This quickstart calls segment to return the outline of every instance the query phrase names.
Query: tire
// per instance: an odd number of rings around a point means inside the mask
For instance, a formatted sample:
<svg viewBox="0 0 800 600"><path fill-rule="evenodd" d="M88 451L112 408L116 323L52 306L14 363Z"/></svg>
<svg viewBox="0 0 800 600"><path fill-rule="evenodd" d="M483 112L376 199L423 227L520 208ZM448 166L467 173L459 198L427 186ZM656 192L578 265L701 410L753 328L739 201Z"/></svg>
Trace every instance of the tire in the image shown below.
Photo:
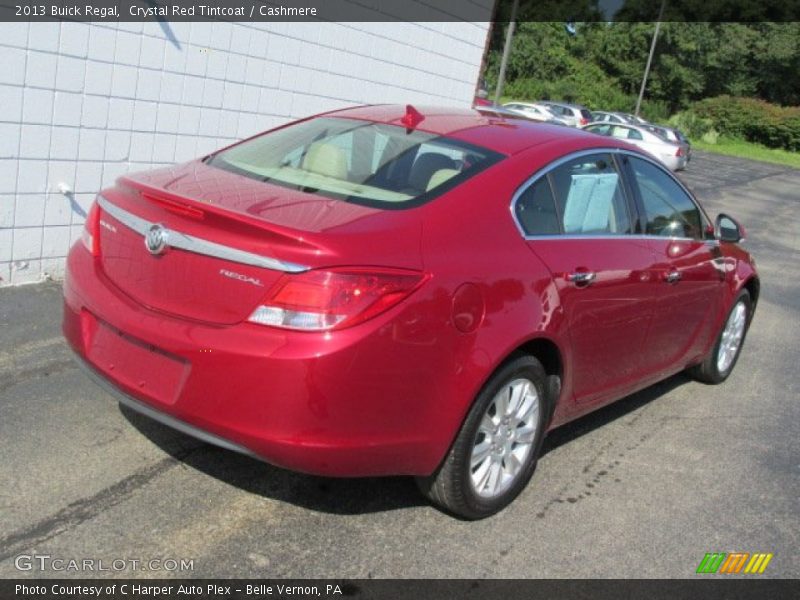
<svg viewBox="0 0 800 600"><path fill-rule="evenodd" d="M531 356L521 356L511 360L497 370L477 396L447 456L437 471L429 477L417 478L418 488L434 503L454 514L469 520L485 518L503 509L522 491L534 472L544 436L548 412L547 376L540 362ZM500 415L501 411L506 416L504 421Z"/></svg>
<svg viewBox="0 0 800 600"><path fill-rule="evenodd" d="M752 316L752 300L747 290L743 289L739 293L734 301L731 309L725 319L712 349L708 356L701 363L690 368L687 372L697 380L709 384L718 384L724 382L733 370L740 354ZM732 336L737 337L735 347L731 346Z"/></svg>

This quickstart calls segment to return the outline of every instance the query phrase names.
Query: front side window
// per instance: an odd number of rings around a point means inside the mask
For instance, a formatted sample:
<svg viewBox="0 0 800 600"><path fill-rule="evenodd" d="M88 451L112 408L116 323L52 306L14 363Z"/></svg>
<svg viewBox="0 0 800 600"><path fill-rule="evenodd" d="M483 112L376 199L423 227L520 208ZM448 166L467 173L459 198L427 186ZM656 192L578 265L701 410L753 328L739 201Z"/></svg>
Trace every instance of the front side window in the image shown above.
<svg viewBox="0 0 800 600"><path fill-rule="evenodd" d="M630 162L633 170L635 182L638 186L645 214L645 233L650 235L703 239L703 218L697 205L673 178L655 165L642 159L631 157Z"/></svg>
<svg viewBox="0 0 800 600"><path fill-rule="evenodd" d="M308 193L351 202L388 208L402 208L421 204L461 183L500 160L503 156L487 149L421 131L409 131L402 127L346 118L316 118L269 132L214 155L207 162L212 166L232 171L251 178Z"/></svg>
<svg viewBox="0 0 800 600"><path fill-rule="evenodd" d="M621 179L611 155L603 152L585 157L574 159L554 169L525 189L518 198L515 207L515 214L522 229L528 236L564 234L569 235L622 235L632 233L628 206Z"/></svg>

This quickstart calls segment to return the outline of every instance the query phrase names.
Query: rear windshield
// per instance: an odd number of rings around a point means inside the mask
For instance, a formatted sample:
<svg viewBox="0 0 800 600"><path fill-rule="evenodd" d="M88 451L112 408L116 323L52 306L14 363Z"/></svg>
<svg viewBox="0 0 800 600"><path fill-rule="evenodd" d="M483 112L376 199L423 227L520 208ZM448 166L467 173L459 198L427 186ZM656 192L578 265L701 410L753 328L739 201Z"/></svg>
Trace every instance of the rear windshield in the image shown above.
<svg viewBox="0 0 800 600"><path fill-rule="evenodd" d="M423 203L461 183L500 160L503 156L495 152L448 138L396 126L344 118L316 118L269 132L212 156L207 162L216 167L232 171L248 177L308 193L355 203L390 208L405 208Z"/></svg>

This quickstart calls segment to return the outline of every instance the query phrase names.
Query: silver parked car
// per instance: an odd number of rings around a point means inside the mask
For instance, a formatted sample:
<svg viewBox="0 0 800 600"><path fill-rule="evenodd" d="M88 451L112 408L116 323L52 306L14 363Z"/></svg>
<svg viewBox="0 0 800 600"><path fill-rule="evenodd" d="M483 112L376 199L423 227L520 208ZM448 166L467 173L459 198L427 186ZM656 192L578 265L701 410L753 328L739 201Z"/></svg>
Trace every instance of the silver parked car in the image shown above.
<svg viewBox="0 0 800 600"><path fill-rule="evenodd" d="M618 112L614 113L624 118L629 124L638 125L647 125L650 123L642 117L629 113L624 113Z"/></svg>
<svg viewBox="0 0 800 600"><path fill-rule="evenodd" d="M568 125L567 122L559 118L545 106L533 103L515 102L504 103L502 108L518 113L522 116L531 120L546 122L550 122L562 125Z"/></svg>
<svg viewBox="0 0 800 600"><path fill-rule="evenodd" d="M543 123L566 126L564 122L555 118L545 121L530 118L519 111L512 110L504 106L498 105L485 106L479 105L474 105L473 109L486 116L493 116L510 119L527 120Z"/></svg>
<svg viewBox="0 0 800 600"><path fill-rule="evenodd" d="M623 140L646 151L673 171L684 169L688 161L688 145L671 142L653 131L651 128L627 124L605 123L592 123L582 128L585 130L597 134L612 137Z"/></svg>
<svg viewBox="0 0 800 600"><path fill-rule="evenodd" d="M629 123L627 119L621 115L613 112L603 111L592 111L592 122L606 122L622 124Z"/></svg>
<svg viewBox="0 0 800 600"><path fill-rule="evenodd" d="M547 101L539 101L537 104L544 106L560 119L564 120L566 124L572 127L580 127L589 123L592 121L592 114L589 109L581 105Z"/></svg>
<svg viewBox="0 0 800 600"><path fill-rule="evenodd" d="M687 162L691 160L691 142L680 130L666 125L648 125L647 127L651 129L655 133L676 144L685 144L687 148Z"/></svg>

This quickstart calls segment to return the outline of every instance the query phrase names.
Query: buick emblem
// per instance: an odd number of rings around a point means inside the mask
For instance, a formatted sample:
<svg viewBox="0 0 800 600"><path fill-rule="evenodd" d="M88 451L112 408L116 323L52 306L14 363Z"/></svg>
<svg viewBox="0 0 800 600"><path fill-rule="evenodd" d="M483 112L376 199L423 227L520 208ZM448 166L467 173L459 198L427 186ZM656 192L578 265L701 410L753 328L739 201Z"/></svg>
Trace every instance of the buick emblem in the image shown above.
<svg viewBox="0 0 800 600"><path fill-rule="evenodd" d="M159 255L163 253L167 245L168 239L168 230L159 224L154 224L149 229L145 237L145 246L150 253L154 255Z"/></svg>

